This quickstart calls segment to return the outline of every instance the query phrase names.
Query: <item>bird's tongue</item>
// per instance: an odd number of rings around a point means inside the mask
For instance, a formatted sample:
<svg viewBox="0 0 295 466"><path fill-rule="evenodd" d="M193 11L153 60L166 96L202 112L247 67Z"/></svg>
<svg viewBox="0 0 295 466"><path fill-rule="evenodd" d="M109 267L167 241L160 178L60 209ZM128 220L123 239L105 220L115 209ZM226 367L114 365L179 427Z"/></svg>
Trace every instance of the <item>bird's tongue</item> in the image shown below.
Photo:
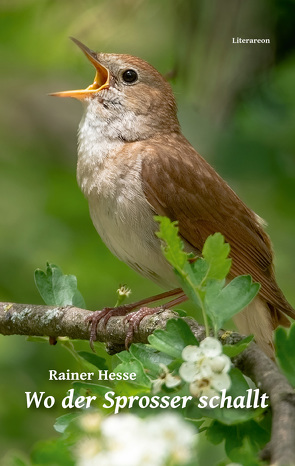
<svg viewBox="0 0 295 466"><path fill-rule="evenodd" d="M97 69L96 74L93 83L87 87L87 90L93 90L98 91L102 89L103 88L107 87L109 81L108 76L108 71L106 68L102 67L99 71Z"/></svg>

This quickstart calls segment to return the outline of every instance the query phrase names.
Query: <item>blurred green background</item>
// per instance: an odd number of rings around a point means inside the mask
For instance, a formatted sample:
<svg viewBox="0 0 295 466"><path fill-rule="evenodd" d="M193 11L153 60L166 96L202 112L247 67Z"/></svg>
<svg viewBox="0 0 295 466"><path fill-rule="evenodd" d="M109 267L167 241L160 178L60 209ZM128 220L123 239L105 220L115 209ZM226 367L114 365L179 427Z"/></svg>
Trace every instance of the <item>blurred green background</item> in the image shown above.
<svg viewBox="0 0 295 466"><path fill-rule="evenodd" d="M89 309L97 309L115 302L115 290L123 283L131 287L133 300L157 292L157 287L139 276L111 255L98 236L89 218L87 203L80 192L75 179L76 149L76 131L83 112L79 102L48 97L49 92L85 87L93 81L93 69L75 45L67 39L70 34L98 51L134 54L150 62L163 73L173 75L172 85L176 95L183 132L195 147L229 183L249 206L265 219L274 245L278 281L291 303L295 304L294 276L295 234L295 63L293 21L295 10L294 0L252 0L245 2L238 0L100 0L72 1L42 0L0 0L1 67L0 84L1 106L0 207L0 301L41 303L33 281L34 270L39 267L44 269L46 261L58 264L65 273L74 273ZM61 399L70 383L48 382L48 369L64 371L69 368L77 369L74 361L60 345L55 346L26 342L24 338L0 336L0 457L13 448L27 452L36 441L55 435L52 427L55 417L62 414L59 403L52 410L25 408L25 391L44 391ZM232 37L270 38L271 45L232 44Z"/></svg>

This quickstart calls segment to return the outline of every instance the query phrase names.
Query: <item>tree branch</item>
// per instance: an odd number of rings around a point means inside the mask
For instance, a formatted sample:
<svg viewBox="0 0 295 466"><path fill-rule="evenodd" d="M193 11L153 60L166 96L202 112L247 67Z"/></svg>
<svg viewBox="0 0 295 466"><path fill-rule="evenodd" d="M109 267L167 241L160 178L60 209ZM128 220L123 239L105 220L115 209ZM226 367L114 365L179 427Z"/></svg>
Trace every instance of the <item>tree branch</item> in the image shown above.
<svg viewBox="0 0 295 466"><path fill-rule="evenodd" d="M88 325L85 321L90 311L72 306L65 307L11 303L0 303L0 334L7 335L53 336L56 337L66 336L72 339L76 339L89 340L90 334ZM124 318L115 316L109 319L106 327L99 325L97 331L97 341L110 343L123 349L128 327L128 323L124 323ZM165 328L167 321L172 318L179 317L178 313L168 310L144 318L139 326L138 330L134 332L133 342L147 342L147 337L156 329Z"/></svg>
<svg viewBox="0 0 295 466"><path fill-rule="evenodd" d="M252 343L245 351L233 359L233 363L246 375L250 377L263 392L269 395L273 414L271 442L263 452L263 459L271 460L271 464L288 466L295 464L295 394L293 389L274 363L260 350L256 344ZM10 303L0 303L0 333L4 335L14 335L49 336L53 337L66 336L73 339L89 339L89 328L84 319L89 315L89 311L75 307L64 307ZM113 353L124 349L124 343L128 326L123 317L111 317L105 328L99 324L96 340L107 343L109 352ZM168 320L172 318L180 318L178 314L170 310L166 310L159 313L145 317L134 334L133 342L147 343L147 337L157 329L164 329ZM184 318L199 341L205 338L205 329L194 320L190 318ZM221 332L219 336L220 340L223 344L234 344L244 337L234 332Z"/></svg>
<svg viewBox="0 0 295 466"><path fill-rule="evenodd" d="M279 371L277 367L255 344L251 345L235 359L234 363L243 373L251 378L261 390L269 395L272 409L272 434L270 443L262 453L262 459L266 459L271 460L271 464L280 465L295 465L295 394L294 390L283 375Z"/></svg>

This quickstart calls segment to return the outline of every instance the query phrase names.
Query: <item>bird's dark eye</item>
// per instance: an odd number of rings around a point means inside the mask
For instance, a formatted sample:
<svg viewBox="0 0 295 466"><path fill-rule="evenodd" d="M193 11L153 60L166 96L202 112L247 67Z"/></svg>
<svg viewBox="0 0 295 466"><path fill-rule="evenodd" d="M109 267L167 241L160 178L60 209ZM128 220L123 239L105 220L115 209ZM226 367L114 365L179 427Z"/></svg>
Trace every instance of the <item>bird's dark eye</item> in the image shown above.
<svg viewBox="0 0 295 466"><path fill-rule="evenodd" d="M132 69L128 69L123 72L122 77L124 81L124 82L129 84L133 83L138 79L138 75L136 71Z"/></svg>

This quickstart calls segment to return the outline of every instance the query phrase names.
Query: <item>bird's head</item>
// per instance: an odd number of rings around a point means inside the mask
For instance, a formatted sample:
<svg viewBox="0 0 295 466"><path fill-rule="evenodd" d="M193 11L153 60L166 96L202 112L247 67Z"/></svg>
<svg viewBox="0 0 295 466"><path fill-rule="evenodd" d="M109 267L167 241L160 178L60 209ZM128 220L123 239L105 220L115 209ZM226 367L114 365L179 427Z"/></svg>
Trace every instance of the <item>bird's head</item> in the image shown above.
<svg viewBox="0 0 295 466"><path fill-rule="evenodd" d="M96 69L96 73L93 83L85 89L53 93L52 96L67 97L72 97L82 101L86 104L86 112L90 114L92 120L103 120L115 128L120 128L120 137L127 140L145 139L159 132L179 131L176 105L171 87L157 70L145 61L131 55L119 54L95 53L76 39L72 39L82 50L86 56Z"/></svg>

